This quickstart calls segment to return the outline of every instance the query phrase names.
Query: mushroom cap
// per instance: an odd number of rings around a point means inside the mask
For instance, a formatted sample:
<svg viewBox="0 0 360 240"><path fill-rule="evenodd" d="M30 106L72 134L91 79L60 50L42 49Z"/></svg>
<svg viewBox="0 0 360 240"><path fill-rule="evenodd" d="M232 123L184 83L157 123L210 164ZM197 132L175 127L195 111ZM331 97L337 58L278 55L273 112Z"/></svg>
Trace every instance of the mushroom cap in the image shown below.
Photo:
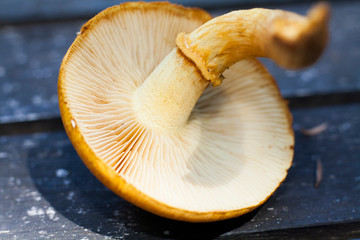
<svg viewBox="0 0 360 240"><path fill-rule="evenodd" d="M180 220L196 222L214 221L239 216L252 210L267 200L284 179L291 164L293 155L294 135L291 127L292 121L286 102L281 98L279 91L273 79L259 62L253 58L237 63L224 73L225 80L220 87L208 87L200 98L185 126L169 131L162 131L145 127L137 119L132 106L132 94L141 84L167 54L174 48L176 36L180 32L190 32L211 18L209 14L199 9L187 8L167 3L147 3L139 2L124 4L106 9L86 23L65 56L60 69L58 88L60 111L65 129L77 152L86 165L101 182L118 195L144 209L164 217Z"/></svg>

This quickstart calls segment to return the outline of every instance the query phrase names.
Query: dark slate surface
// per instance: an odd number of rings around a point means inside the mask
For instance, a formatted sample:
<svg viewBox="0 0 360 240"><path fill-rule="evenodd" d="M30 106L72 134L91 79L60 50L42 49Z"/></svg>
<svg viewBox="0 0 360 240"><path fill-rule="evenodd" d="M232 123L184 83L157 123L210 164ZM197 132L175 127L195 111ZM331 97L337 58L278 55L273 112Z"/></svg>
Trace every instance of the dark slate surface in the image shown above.
<svg viewBox="0 0 360 240"><path fill-rule="evenodd" d="M58 72L62 58L73 40L84 21L67 21L61 22L15 25L8 25L0 27L0 123L6 123L20 121L40 120L59 117L56 89ZM360 2L334 2L331 26L331 37L329 46L325 54L314 67L298 72L281 70L268 61L266 63L278 82L283 94L288 97L338 92L360 91L360 69L357 64L360 59L360 13ZM297 4L295 5L277 5L272 7L284 8L302 13L306 12L310 4ZM225 9L211 11L215 15L225 13ZM8 1L0 1L0 4L14 4L10 0ZM38 1L26 1L26 4L34 4Z"/></svg>
<svg viewBox="0 0 360 240"><path fill-rule="evenodd" d="M290 105L293 109L296 135L295 159L286 181L266 204L248 215L227 221L207 224L190 224L160 218L131 205L109 191L88 171L76 154L62 129L57 106L56 85L59 66L62 58L84 21L80 18L87 18L106 7L121 2L112 0L104 1L89 0L85 2L78 0L73 1L43 0L29 1L19 0L1 0L0 5L0 239L179 239L207 239L211 238L226 239L331 239L360 239L360 71L358 64L360 57L360 2L333 2L330 45L322 58L314 67L299 72L283 71L268 61L264 61L278 81L282 92L290 101ZM198 1L197 6L207 7L212 6L211 12L216 15L244 6L245 1L226 0L222 1ZM328 123L328 129L318 135L309 137L300 133L300 129L313 127L324 122ZM310 4L269 5L273 8L280 8L305 13ZM316 161L321 161L323 165L323 177L319 188L314 188ZM246 6L272 2L295 2L290 0L256 0ZM186 0L182 0L185 5L192 5ZM5 25L11 22L16 24Z"/></svg>
<svg viewBox="0 0 360 240"><path fill-rule="evenodd" d="M0 23L15 23L27 21L43 21L64 19L84 17L87 18L100 11L108 7L128 1L120 0L108 0L106 1L100 0L38 0L34 1L18 0L2 0L0 3ZM306 1L295 0L255 0L251 1L247 0L200 0L196 1L192 0L174 0L169 2L171 2L187 6L192 6L211 9L217 8L232 7L236 6L240 7L251 6L259 6L267 4L271 4L305 2ZM317 2L313 0L305 0L308 2ZM153 0L149 0L148 2L155 1Z"/></svg>
<svg viewBox="0 0 360 240"><path fill-rule="evenodd" d="M206 238L235 239L242 237L246 239L275 239L292 237L299 239L303 237L323 239L344 239L360 237L360 115L360 102L351 104L299 109L294 111L294 127L296 134L295 158L286 180L272 197L262 207L247 215L234 219L215 223L201 224L184 223L160 218L131 205L109 191L92 175L78 157L64 132L39 133L28 135L0 136L0 239L161 239L202 239ZM309 128L327 121L329 128L315 136L305 136L300 133L300 128ZM323 178L318 189L314 187L316 162L321 161L323 165Z"/></svg>
<svg viewBox="0 0 360 240"><path fill-rule="evenodd" d="M61 61L72 41L76 37L76 33L82 24L82 22L70 22L66 23L33 25L13 26L5 26L0 29L0 51L1 55L0 60L0 102L2 103L0 107L0 123L38 119L50 117L55 115L58 116L57 84L57 78Z"/></svg>

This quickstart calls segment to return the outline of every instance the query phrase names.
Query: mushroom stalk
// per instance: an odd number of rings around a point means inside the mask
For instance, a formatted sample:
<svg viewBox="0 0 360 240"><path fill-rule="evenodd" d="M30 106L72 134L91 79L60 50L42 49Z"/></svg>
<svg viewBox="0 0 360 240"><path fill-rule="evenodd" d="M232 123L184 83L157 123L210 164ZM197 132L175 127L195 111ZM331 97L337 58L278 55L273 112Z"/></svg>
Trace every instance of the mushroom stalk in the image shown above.
<svg viewBox="0 0 360 240"><path fill-rule="evenodd" d="M244 59L255 57L266 57L270 58L283 67L292 69L305 67L315 62L322 52L326 44L329 9L328 5L321 3L310 10L307 18L290 12L279 10L256 9L235 11L225 15L212 19L189 34L180 33L176 40L177 47L167 56L145 81L143 85L136 90L134 96L134 105L135 111L143 124L153 127L158 127L167 129L182 126L187 122L192 110L203 91L210 82L215 86L219 85L223 79L222 73L233 64Z"/></svg>
<svg viewBox="0 0 360 240"><path fill-rule="evenodd" d="M179 49L176 48L171 51L150 75L140 87L135 91L133 101L135 112L142 123L151 128L164 129L173 129L185 125L197 101L210 82L204 79L198 69L192 61L185 57Z"/></svg>
<svg viewBox="0 0 360 240"><path fill-rule="evenodd" d="M220 84L222 80L222 73L229 67L235 63L250 57L268 57L284 68L296 69L308 66L315 62L321 54L326 44L327 38L327 24L329 16L329 6L324 3L320 3L311 9L306 17L290 12L279 10L257 9L234 11L216 18L212 19L189 34L182 33L177 36L177 45L187 57L196 63L205 78L211 81L215 86Z"/></svg>

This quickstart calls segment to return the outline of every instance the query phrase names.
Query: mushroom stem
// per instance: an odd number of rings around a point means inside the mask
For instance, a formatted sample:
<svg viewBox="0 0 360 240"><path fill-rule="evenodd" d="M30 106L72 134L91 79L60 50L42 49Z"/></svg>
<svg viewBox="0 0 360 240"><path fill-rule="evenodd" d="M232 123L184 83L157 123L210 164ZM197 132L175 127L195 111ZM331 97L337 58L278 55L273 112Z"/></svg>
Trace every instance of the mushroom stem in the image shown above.
<svg viewBox="0 0 360 240"><path fill-rule="evenodd" d="M244 59L255 57L269 57L285 68L300 68L312 64L321 55L327 40L327 26L329 11L328 5L321 3L310 10L307 17L300 16L294 13L278 10L256 9L235 11L225 15L212 19L189 34L181 33L177 36L176 42L177 46L157 67L140 87L134 92L134 109L142 123L152 128L156 127L166 129L171 129L185 125L197 101L206 87L210 82L215 86L220 84L222 80L222 73L233 64Z"/></svg>
<svg viewBox="0 0 360 240"><path fill-rule="evenodd" d="M179 49L175 48L169 53L150 75L140 87L136 89L133 100L134 108L139 120L151 129L173 129L185 125L196 103L206 87L208 86L209 81L205 80L194 63L183 55Z"/></svg>
<svg viewBox="0 0 360 240"><path fill-rule="evenodd" d="M189 34L181 33L178 36L176 41L177 45L187 57L194 61L200 70L204 77L212 82L214 86L219 85L222 80L222 73L229 67L235 63L250 57L267 57L272 59L278 64L283 67L291 69L296 69L308 66L315 62L321 54L326 44L327 38L327 25L330 9L328 5L324 3L319 3L311 9L306 17L301 16L297 14L280 10L256 9L235 11L213 19L209 21Z"/></svg>

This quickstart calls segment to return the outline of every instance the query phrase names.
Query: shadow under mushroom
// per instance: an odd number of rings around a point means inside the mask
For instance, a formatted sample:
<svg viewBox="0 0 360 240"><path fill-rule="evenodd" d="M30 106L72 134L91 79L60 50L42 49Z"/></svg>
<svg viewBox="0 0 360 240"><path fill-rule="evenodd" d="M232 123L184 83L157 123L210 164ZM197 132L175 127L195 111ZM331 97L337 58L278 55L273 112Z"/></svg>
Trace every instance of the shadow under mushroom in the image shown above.
<svg viewBox="0 0 360 240"><path fill-rule="evenodd" d="M66 137L65 133L60 132L55 134L60 137L61 141L55 139L51 144L47 140L40 144L42 149L36 148L29 152L28 161L27 163L30 176L39 192L56 211L56 212L77 225L98 234L111 237L117 239L127 235L136 236L170 237L177 239L194 239L213 238L227 232L237 228L251 220L253 216L257 214L257 210L251 213L234 219L211 223L204 223L194 224L171 220L160 217L147 212L129 203L113 193L104 186L91 174L77 155L69 141L63 142Z"/></svg>

